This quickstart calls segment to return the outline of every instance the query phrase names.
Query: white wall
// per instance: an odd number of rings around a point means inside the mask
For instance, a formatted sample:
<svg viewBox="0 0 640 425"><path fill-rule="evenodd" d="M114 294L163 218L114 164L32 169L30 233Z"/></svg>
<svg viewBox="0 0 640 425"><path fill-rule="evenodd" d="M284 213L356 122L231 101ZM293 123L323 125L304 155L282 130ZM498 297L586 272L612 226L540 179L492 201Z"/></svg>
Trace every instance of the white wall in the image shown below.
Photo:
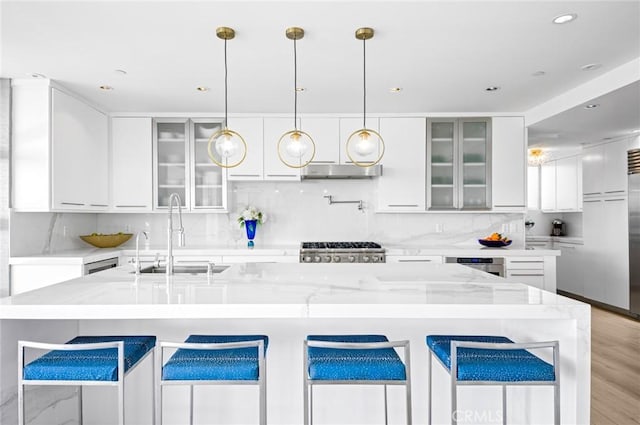
<svg viewBox="0 0 640 425"><path fill-rule="evenodd" d="M246 240L236 221L238 211L248 204L254 205L268 215L268 222L259 228L256 237L257 246L288 244L298 245L302 241L374 240L387 245L396 244L422 246L478 246L476 239L494 232L504 232L514 239L514 247L523 245L524 231L522 214L487 213L389 214L374 214L378 185L375 180L315 180L299 182L239 182L229 185L229 214L195 213L185 214L184 218L187 246L197 247L218 245L235 246L234 232L240 246L245 246ZM97 214L98 231L105 233L148 230L150 234L152 247L162 247L166 242L167 212L144 214ZM356 204L329 205L323 195L333 195L335 201L364 200L364 212L359 211ZM441 226L443 231L436 233L436 228ZM133 246L133 238L127 245Z"/></svg>

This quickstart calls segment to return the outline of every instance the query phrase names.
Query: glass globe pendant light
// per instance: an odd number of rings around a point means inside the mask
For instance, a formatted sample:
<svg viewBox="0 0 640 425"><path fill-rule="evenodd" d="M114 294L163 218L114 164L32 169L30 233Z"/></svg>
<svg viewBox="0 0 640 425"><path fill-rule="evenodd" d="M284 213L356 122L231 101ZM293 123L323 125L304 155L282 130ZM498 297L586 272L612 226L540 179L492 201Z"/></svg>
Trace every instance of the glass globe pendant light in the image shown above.
<svg viewBox="0 0 640 425"><path fill-rule="evenodd" d="M313 160L316 150L315 143L309 134L299 129L297 125L297 95L298 91L297 82L297 55L296 42L304 37L304 29L297 27L289 27L285 33L287 38L293 40L294 54L294 126L293 130L288 131L281 136L278 142L277 147L278 156L282 163L291 168L302 168L306 166Z"/></svg>
<svg viewBox="0 0 640 425"><path fill-rule="evenodd" d="M228 117L227 113L228 107L228 94L227 49L227 40L232 40L235 36L235 32L232 28L224 27L220 27L216 29L216 36L224 41L225 88L225 115L223 128L210 136L207 147L209 157L213 163L224 168L232 168L241 164L245 159L247 152L247 145L242 135L228 128Z"/></svg>
<svg viewBox="0 0 640 425"><path fill-rule="evenodd" d="M385 147L384 141L381 135L376 131L366 127L366 40L373 38L374 34L374 29L365 27L357 29L355 35L356 39L363 41L363 128L357 130L350 135L346 143L346 151L347 155L354 165L362 167L369 167L378 164L384 155ZM372 160L371 156L377 151L378 156Z"/></svg>

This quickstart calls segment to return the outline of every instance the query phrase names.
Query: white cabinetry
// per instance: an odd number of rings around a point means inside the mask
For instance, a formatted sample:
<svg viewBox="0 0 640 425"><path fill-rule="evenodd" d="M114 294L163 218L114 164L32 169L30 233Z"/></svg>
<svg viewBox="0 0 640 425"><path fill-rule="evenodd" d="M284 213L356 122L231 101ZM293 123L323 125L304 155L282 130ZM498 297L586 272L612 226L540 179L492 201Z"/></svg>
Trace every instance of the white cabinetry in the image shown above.
<svg viewBox="0 0 640 425"><path fill-rule="evenodd" d="M281 136L288 131L292 131L294 122L292 118L264 118L264 180L294 181L300 181L300 168L290 168L281 161L278 155L277 147Z"/></svg>
<svg viewBox="0 0 640 425"><path fill-rule="evenodd" d="M36 264L12 264L10 268L11 285L10 292L11 296L41 288L83 276L83 265Z"/></svg>
<svg viewBox="0 0 640 425"><path fill-rule="evenodd" d="M231 121L232 129L237 132L244 138L247 145L247 153L243 162L236 167L227 169L228 181L257 180L262 180L264 176L263 157L264 153L263 144L263 122L262 118L250 118L233 118Z"/></svg>
<svg viewBox="0 0 640 425"><path fill-rule="evenodd" d="M221 121L213 119L189 119L185 118L167 119L154 119L154 163L155 167L154 184L156 189L154 193L155 201L154 208L167 208L170 194L175 193L180 195L182 205L192 210L204 210L225 212L227 196L226 179L226 174L223 169L211 161L208 155L208 141L211 135L221 128Z"/></svg>
<svg viewBox="0 0 640 425"><path fill-rule="evenodd" d="M626 194L627 190L627 167L626 163L627 159L626 153L628 146L628 141L624 140L588 148L583 150L582 160L583 168L583 193L584 197L615 196Z"/></svg>
<svg viewBox="0 0 640 425"><path fill-rule="evenodd" d="M316 153L312 163L315 164L338 164L340 161L340 122L338 118L308 118L304 117L301 121L301 129L309 134L313 139L316 145Z"/></svg>
<svg viewBox="0 0 640 425"><path fill-rule="evenodd" d="M339 118L340 143L339 154L341 164L351 164L353 163L349 158L346 149L346 144L351 134L356 131L363 128L363 118ZM379 156L380 152L376 151L367 156L355 158L359 163L373 163ZM366 121L367 128L381 133L379 126L379 118L369 117ZM385 134L381 134L382 138L386 141ZM386 163L384 156L381 162Z"/></svg>
<svg viewBox="0 0 640 425"><path fill-rule="evenodd" d="M108 178L108 120L106 115L81 99L46 81L17 81L13 82L12 105L12 151L13 207L18 211L102 211L107 209L109 201Z"/></svg>
<svg viewBox="0 0 640 425"><path fill-rule="evenodd" d="M387 147L385 152L383 176L378 179L378 196L379 202L378 209L382 211L425 211L425 193L426 171L425 167L426 151L426 121L422 118L381 118L380 123L381 132L387 135L385 142Z"/></svg>
<svg viewBox="0 0 640 425"><path fill-rule="evenodd" d="M541 210L545 212L570 212L582 210L580 178L582 174L581 168L582 164L578 156L574 156L547 162L540 167L541 179L540 189L541 193Z"/></svg>
<svg viewBox="0 0 640 425"><path fill-rule="evenodd" d="M553 248L561 250L561 255L557 261L557 288L568 293L584 296L584 276L583 267L581 264L581 259L584 254L583 246L580 244L561 242L553 242Z"/></svg>
<svg viewBox="0 0 640 425"><path fill-rule="evenodd" d="M510 280L522 283L542 289L555 292L556 288L555 275L555 267L552 274L551 270L544 270L550 265L545 265L545 257L506 257L506 278Z"/></svg>
<svg viewBox="0 0 640 425"><path fill-rule="evenodd" d="M153 206L153 188L152 119L148 117L114 117L111 121L111 166L110 171L112 198L112 209L116 211L151 211Z"/></svg>
<svg viewBox="0 0 640 425"><path fill-rule="evenodd" d="M492 156L491 160L492 166L492 201L494 210L503 210L524 209L526 200L525 180L527 159L524 121L524 117L493 117L492 122Z"/></svg>

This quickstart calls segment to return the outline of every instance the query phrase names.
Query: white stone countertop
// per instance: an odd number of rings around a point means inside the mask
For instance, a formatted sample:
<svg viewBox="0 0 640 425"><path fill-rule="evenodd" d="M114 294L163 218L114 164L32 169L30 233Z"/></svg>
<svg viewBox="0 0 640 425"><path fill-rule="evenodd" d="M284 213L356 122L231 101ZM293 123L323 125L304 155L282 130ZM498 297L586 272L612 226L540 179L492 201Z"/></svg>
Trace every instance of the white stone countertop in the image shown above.
<svg viewBox="0 0 640 425"><path fill-rule="evenodd" d="M14 296L0 299L0 319L156 319L189 318L427 318L497 318L518 317L522 318L579 317L589 313L589 305L520 283L513 283L474 269L454 264L262 264L235 264L223 272L209 276L180 274L168 278L163 274L144 274L137 277L126 267L120 267Z"/></svg>
<svg viewBox="0 0 640 425"><path fill-rule="evenodd" d="M383 245L387 255L423 255L446 256L496 256L500 257L517 256L560 256L560 250L544 249L531 250L527 249L506 247L502 248L449 246L436 247ZM115 248L90 248L55 252L50 254L40 254L10 257L9 264L13 265L26 264L53 265L81 265L125 255L131 256L135 255L135 247L127 246ZM187 256L299 256L299 245L276 245L258 246L253 249L241 248L228 245L209 245L205 246L174 247L174 257ZM147 256L154 256L157 252L162 256L166 254L166 244L140 248L140 255Z"/></svg>

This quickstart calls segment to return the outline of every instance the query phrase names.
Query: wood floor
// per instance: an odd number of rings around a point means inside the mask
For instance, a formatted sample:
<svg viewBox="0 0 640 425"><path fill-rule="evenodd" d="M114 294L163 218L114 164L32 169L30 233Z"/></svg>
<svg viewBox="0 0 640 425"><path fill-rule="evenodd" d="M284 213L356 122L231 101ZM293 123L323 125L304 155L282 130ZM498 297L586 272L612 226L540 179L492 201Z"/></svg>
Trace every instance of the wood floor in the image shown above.
<svg viewBox="0 0 640 425"><path fill-rule="evenodd" d="M591 392L591 423L597 425L615 424L628 425L640 425L640 321L636 321L626 317L593 307L592 312L592 351Z"/></svg>

